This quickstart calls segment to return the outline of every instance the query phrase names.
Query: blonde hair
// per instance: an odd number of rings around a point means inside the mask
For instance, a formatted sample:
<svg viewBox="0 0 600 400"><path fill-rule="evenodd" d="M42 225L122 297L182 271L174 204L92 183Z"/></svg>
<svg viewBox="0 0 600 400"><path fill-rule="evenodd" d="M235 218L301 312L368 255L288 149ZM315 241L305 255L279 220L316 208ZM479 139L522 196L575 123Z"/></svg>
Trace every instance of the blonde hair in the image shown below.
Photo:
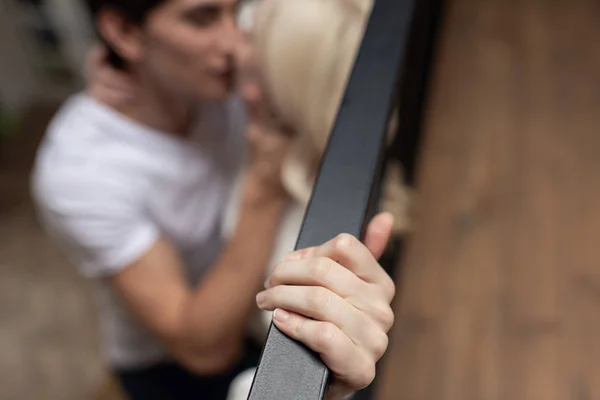
<svg viewBox="0 0 600 400"><path fill-rule="evenodd" d="M283 122L310 137L316 147L323 148L335 117L363 32L366 19L365 10L356 5L367 2L328 0L263 0L257 11L254 38L259 61L267 92L272 101L276 113Z"/></svg>
<svg viewBox="0 0 600 400"><path fill-rule="evenodd" d="M255 21L251 32L266 93L277 116L286 125L296 132L297 138L284 168L282 178L290 193L300 201L308 202L313 182L310 168L318 162L326 146L329 134L332 128L356 58L372 6L372 0L261 0L255 11ZM391 190L397 201L393 208L407 209L408 201L405 189L400 190L402 181L397 172L392 174L398 179L397 188L384 182L384 196ZM396 215L396 231L404 230L408 220L405 215Z"/></svg>

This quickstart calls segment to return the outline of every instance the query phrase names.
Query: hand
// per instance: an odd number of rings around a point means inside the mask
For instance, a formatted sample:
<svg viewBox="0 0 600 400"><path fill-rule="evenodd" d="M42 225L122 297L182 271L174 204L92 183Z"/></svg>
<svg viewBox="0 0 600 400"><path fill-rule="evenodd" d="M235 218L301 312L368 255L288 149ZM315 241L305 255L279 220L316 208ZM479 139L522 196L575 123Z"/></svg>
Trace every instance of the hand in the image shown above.
<svg viewBox="0 0 600 400"><path fill-rule="evenodd" d="M387 332L391 329L394 318L390 305L395 293L394 283L376 260L382 255L391 233L394 218L385 212L375 217L368 226L364 245L351 235L343 234L320 246L306 249L291 253L277 266L265 284L266 290L257 295L257 303L262 310L274 310L273 321L280 330L318 353L334 375L327 394L327 400L338 400L369 385L374 379L376 362L382 357L388 346Z"/></svg>
<svg viewBox="0 0 600 400"><path fill-rule="evenodd" d="M124 71L117 70L107 63L107 52L105 46L99 45L91 50L87 57L85 67L86 87L86 92L93 98L116 109L120 109L135 100L137 93L137 85L134 79Z"/></svg>
<svg viewBox="0 0 600 400"><path fill-rule="evenodd" d="M247 137L250 143L252 153L251 160L247 182L251 185L254 192L259 194L259 198L283 199L287 198L287 193L283 184L281 174L283 163L288 152L291 141L290 137L277 130L271 128L264 124L250 121L247 127Z"/></svg>

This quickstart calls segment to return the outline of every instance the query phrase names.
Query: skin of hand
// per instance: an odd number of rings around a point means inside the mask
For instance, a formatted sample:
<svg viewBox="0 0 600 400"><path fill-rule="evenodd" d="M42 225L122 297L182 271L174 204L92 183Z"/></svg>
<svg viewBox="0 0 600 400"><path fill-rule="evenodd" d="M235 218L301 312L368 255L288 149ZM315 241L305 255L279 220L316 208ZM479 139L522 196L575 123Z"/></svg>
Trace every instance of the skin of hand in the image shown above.
<svg viewBox="0 0 600 400"><path fill-rule="evenodd" d="M263 196L287 198L287 193L281 179L281 171L285 157L288 153L291 142L290 136L284 134L276 128L264 123L264 121L259 121L251 119L246 131L246 137L250 145L251 153L251 163L248 170L248 180L256 182L257 190L261 191Z"/></svg>
<svg viewBox="0 0 600 400"><path fill-rule="evenodd" d="M124 71L118 70L114 68L107 63L107 51L105 47L101 45L97 45L89 51L86 59L84 75L86 82L86 93L96 100L106 104L118 110L135 100L138 93L138 87L133 76Z"/></svg>
<svg viewBox="0 0 600 400"><path fill-rule="evenodd" d="M257 295L257 305L264 310L274 310L273 321L280 330L292 338L298 340L319 354L332 373L333 377L327 393L327 400L339 400L358 390L365 388L374 380L376 363L384 354L388 345L388 333L394 323L394 316L390 304L395 294L395 284L377 261L384 251L393 226L393 217L386 212L375 217L368 226L364 244L352 235L342 234L320 246L304 249L288 254L265 282L265 290Z"/></svg>

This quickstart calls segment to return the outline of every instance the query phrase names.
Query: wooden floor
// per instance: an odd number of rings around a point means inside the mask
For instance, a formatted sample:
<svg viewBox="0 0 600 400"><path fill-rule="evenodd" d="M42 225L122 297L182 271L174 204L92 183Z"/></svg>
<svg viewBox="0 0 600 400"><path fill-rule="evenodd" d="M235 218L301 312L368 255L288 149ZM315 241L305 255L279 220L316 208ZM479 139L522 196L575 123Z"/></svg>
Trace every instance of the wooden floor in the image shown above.
<svg viewBox="0 0 600 400"><path fill-rule="evenodd" d="M418 179L420 194L420 221L407 252L396 301L397 321L378 399L402 400L579 400L600 399L600 0L450 0L442 33L430 102Z"/></svg>
<svg viewBox="0 0 600 400"><path fill-rule="evenodd" d="M39 226L28 192L29 174L37 144L55 108L43 105L32 109L14 140L0 142L0 400L119 400L118 390L112 386L99 354L97 320L90 287L76 272Z"/></svg>

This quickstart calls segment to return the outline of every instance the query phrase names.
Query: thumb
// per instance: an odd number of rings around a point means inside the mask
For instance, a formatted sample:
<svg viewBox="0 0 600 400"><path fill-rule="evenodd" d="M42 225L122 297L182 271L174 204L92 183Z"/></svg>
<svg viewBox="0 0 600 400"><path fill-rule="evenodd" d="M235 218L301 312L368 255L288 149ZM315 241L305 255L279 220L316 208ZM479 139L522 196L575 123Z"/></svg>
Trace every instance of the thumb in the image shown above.
<svg viewBox="0 0 600 400"><path fill-rule="evenodd" d="M392 232L394 217L389 213L380 213L372 219L367 227L364 242L365 246L369 249L375 258L378 259L382 256Z"/></svg>

